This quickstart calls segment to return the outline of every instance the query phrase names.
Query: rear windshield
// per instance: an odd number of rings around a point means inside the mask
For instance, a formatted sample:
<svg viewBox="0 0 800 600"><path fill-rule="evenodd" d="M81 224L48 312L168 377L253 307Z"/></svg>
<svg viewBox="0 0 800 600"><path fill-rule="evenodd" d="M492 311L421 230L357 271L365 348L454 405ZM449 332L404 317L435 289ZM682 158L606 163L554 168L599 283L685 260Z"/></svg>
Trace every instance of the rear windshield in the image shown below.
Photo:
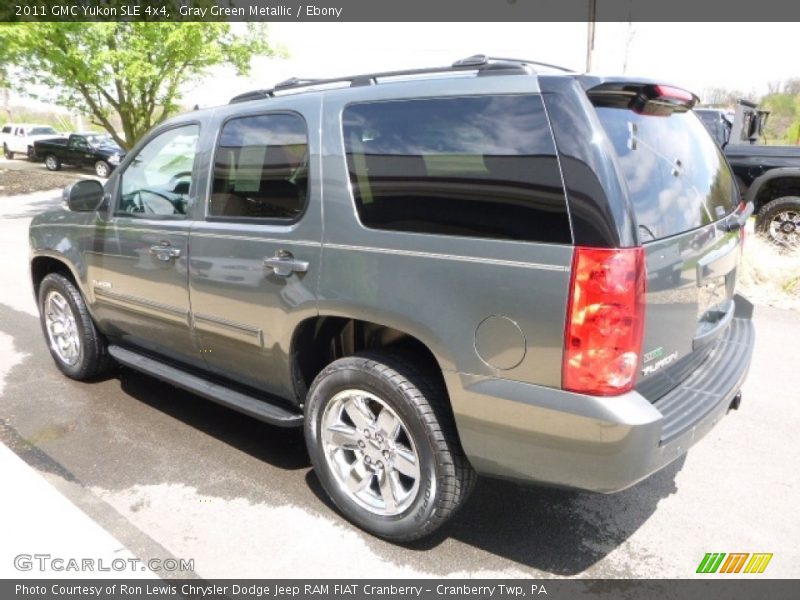
<svg viewBox="0 0 800 600"><path fill-rule="evenodd" d="M639 236L643 243L692 230L723 218L735 208L738 199L732 175L725 159L720 150L696 116L692 112L674 113L668 116L657 116L637 114L627 108L597 107L597 113L614 147L625 178L639 226Z"/></svg>
<svg viewBox="0 0 800 600"><path fill-rule="evenodd" d="M51 127L36 127L29 130L29 135L49 135L58 133Z"/></svg>

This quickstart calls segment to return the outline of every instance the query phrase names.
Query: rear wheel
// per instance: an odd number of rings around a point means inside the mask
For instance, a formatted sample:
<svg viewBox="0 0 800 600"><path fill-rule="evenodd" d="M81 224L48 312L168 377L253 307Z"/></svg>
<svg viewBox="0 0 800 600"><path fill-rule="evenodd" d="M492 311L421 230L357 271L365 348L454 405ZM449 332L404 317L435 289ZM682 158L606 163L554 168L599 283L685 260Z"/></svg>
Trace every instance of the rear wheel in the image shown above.
<svg viewBox="0 0 800 600"><path fill-rule="evenodd" d="M757 226L758 230L774 243L789 248L795 249L800 248L800 197L788 196L773 200L763 206L759 213Z"/></svg>
<svg viewBox="0 0 800 600"><path fill-rule="evenodd" d="M411 360L402 356L379 352L365 352L335 361L322 371L311 386L306 407L306 440L315 471L328 495L349 520L373 534L394 541L409 541L429 535L449 519L468 497L476 477L461 448L447 404L447 397L440 375L421 369Z"/></svg>
<svg viewBox="0 0 800 600"><path fill-rule="evenodd" d="M41 325L52 356L58 368L71 379L84 380L103 375L109 372L113 366L113 361L107 353L105 340L97 330L89 314L81 294L69 279L58 273L51 273L43 279L39 289L39 304Z"/></svg>
<svg viewBox="0 0 800 600"><path fill-rule="evenodd" d="M13 152L9 150L8 146L5 143L3 146L3 153L5 158L9 160L11 160L15 157Z"/></svg>
<svg viewBox="0 0 800 600"><path fill-rule="evenodd" d="M35 158L35 151L33 146L28 146L27 149L27 156L28 160L34 160Z"/></svg>
<svg viewBox="0 0 800 600"><path fill-rule="evenodd" d="M60 160L56 156L52 154L48 154L45 158L45 165L48 170L53 171L57 171L61 169L61 164Z"/></svg>

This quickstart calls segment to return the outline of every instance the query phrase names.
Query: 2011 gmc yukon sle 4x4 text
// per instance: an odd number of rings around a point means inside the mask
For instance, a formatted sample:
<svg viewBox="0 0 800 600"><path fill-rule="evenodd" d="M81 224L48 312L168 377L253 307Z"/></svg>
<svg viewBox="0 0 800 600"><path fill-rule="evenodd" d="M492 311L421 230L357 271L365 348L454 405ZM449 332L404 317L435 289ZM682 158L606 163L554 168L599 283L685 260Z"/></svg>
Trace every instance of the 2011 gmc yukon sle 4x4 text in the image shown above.
<svg viewBox="0 0 800 600"><path fill-rule="evenodd" d="M235 98L226 106L184 114L158 126L127 155L103 188L97 181L79 181L64 191L69 209L40 214L30 224L31 272L45 336L57 366L72 379L98 377L118 362L278 426L303 426L316 475L340 511L359 527L400 542L426 536L447 520L466 499L478 474L604 492L624 489L678 458L738 402L753 348L752 306L734 291L748 206L741 204L728 164L691 109L697 98L682 90L645 80L580 75L525 61L476 56L445 68L374 74L323 81L294 80Z"/></svg>

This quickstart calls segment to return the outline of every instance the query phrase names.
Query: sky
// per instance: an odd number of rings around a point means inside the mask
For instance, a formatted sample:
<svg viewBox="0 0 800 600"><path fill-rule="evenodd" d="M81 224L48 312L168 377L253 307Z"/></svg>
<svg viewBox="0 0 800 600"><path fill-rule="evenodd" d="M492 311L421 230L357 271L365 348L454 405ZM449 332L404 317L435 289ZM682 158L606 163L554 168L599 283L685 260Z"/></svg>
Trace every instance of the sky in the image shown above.
<svg viewBox="0 0 800 600"><path fill-rule="evenodd" d="M256 59L249 77L238 77L229 69L217 70L212 76L213 86L199 81L185 90L185 104L204 107L225 103L236 93L271 86L292 76L313 78L406 68L445 65L476 53L498 56L517 57L553 63L580 71L585 71L587 23L287 23L270 24L270 37L285 46L291 54L287 59ZM597 23L592 72L602 74L626 74L661 79L702 95L704 90L714 87L738 89L749 95L761 95L767 92L769 83L800 76L796 50L797 23Z"/></svg>
<svg viewBox="0 0 800 600"><path fill-rule="evenodd" d="M587 23L305 23L281 22L270 24L270 38L288 48L290 56L284 59L256 58L249 77L238 77L231 68L217 68L204 79L193 81L184 88L184 105L204 107L223 104L238 93L271 86L293 76L311 78L337 76L396 69L445 65L474 54L523 58L558 64L579 71L585 71ZM800 76L800 66L796 59L797 23L597 23L592 72L600 74L626 74L658 79L680 86L702 96L706 89L717 87L740 90L752 98L767 93L769 83Z"/></svg>

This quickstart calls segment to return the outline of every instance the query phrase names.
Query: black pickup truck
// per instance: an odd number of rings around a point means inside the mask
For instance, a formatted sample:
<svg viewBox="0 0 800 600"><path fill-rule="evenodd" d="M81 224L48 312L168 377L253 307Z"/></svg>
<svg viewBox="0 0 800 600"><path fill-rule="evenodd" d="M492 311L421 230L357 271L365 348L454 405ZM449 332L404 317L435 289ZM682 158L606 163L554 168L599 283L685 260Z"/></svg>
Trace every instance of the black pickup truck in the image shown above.
<svg viewBox="0 0 800 600"><path fill-rule="evenodd" d="M124 150L117 145L109 135L100 133L91 132L87 133L73 133L66 139L52 139L37 141L33 144L33 159L43 159L48 170L55 171L61 169L62 164L93 168L97 176L104 178L108 177L124 155Z"/></svg>
<svg viewBox="0 0 800 600"><path fill-rule="evenodd" d="M796 249L800 248L800 147L761 145L756 143L762 135L763 128L769 113L759 110L755 104L741 100L732 114L722 110L709 108L695 109L697 115L723 150L732 168L744 200L753 202L757 214L756 229L781 246Z"/></svg>

